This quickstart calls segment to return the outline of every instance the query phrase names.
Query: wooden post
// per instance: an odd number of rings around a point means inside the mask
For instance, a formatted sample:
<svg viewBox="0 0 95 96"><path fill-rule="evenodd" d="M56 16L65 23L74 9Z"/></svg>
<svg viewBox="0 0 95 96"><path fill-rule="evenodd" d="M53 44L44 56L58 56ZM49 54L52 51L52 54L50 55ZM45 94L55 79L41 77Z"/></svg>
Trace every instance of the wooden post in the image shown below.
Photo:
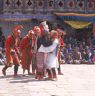
<svg viewBox="0 0 95 96"><path fill-rule="evenodd" d="M93 37L95 37L95 21L93 24Z"/></svg>

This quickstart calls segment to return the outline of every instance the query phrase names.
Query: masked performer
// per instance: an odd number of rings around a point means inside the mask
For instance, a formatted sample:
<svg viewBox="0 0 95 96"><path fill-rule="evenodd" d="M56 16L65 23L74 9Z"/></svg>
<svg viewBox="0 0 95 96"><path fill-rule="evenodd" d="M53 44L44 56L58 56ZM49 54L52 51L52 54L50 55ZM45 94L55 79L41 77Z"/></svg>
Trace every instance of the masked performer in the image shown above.
<svg viewBox="0 0 95 96"><path fill-rule="evenodd" d="M37 43L38 37L39 39L41 35L41 31L39 26L34 26L33 30L35 34L34 41L33 39L34 43L33 49L32 60L32 72L35 76L37 66L36 65L36 59L37 47Z"/></svg>
<svg viewBox="0 0 95 96"><path fill-rule="evenodd" d="M58 59L57 55L58 51L57 53L58 49L58 42L59 44L58 39L58 35L57 31L53 30L52 30L50 35L52 43L53 44L49 46L45 46L45 48L42 44L41 47L39 49L40 52L44 52L43 51L47 53L47 56L45 64L48 75L48 79L52 80L56 80L57 78L56 71L55 71L59 64L58 63Z"/></svg>
<svg viewBox="0 0 95 96"><path fill-rule="evenodd" d="M12 66L14 63L14 76L17 76L18 69L19 63L20 65L20 60L19 56L20 56L18 48L17 44L18 46L18 40L20 36L21 32L22 27L23 28L21 25L17 25L13 27L12 34L8 36L5 42L6 54L6 59L7 63L2 70L3 75L6 75L6 70L7 68Z"/></svg>
<svg viewBox="0 0 95 96"><path fill-rule="evenodd" d="M42 45L46 47L46 46L50 46L52 43L49 38L49 28L47 24L46 25L46 21L42 22L41 21L40 27L39 25L41 32L40 36L38 36L37 41L37 49L38 51L41 45ZM36 78L40 80L41 79L43 79L44 75L44 70L45 68L44 65L45 67L44 63L46 59L46 55L48 54L45 54L44 50L43 52L37 51L36 55L37 67Z"/></svg>
<svg viewBox="0 0 95 96"><path fill-rule="evenodd" d="M65 45L62 38L63 35L65 35L67 34L60 29L55 30L58 32L59 45L58 56L59 66L58 71L58 75L63 75L63 73L61 71L61 65L60 67L61 61L61 49L64 48Z"/></svg>
<svg viewBox="0 0 95 96"><path fill-rule="evenodd" d="M28 75L32 75L32 73L30 73L30 66L32 58L32 47L34 46L33 41L34 31L32 30L30 30L26 36L22 39L20 44L21 58L21 63L23 70L23 76L25 72L26 69L28 71Z"/></svg>

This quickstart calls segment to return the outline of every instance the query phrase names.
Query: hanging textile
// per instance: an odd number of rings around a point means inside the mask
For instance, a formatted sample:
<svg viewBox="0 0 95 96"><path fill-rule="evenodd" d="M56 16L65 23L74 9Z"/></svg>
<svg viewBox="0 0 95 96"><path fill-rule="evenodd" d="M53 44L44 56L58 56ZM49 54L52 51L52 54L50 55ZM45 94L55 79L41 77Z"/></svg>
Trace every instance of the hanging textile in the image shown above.
<svg viewBox="0 0 95 96"><path fill-rule="evenodd" d="M90 25L92 23L88 22L78 21L63 21L68 24L72 27L76 29L81 29Z"/></svg>
<svg viewBox="0 0 95 96"><path fill-rule="evenodd" d="M68 20L75 21L80 21L91 22L95 22L95 14L88 14L74 13L54 13L57 17L58 19L63 20L70 21Z"/></svg>

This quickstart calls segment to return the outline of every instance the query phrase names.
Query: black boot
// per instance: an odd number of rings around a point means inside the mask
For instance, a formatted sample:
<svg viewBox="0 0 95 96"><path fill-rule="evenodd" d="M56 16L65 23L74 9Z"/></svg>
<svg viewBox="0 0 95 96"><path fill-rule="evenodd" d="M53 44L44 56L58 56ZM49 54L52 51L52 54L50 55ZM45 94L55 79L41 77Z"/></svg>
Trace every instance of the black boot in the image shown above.
<svg viewBox="0 0 95 96"><path fill-rule="evenodd" d="M55 68L52 68L53 77L56 77L56 73Z"/></svg>
<svg viewBox="0 0 95 96"><path fill-rule="evenodd" d="M14 65L14 76L17 76L18 70L18 65Z"/></svg>
<svg viewBox="0 0 95 96"><path fill-rule="evenodd" d="M59 63L59 68L57 69L58 71L58 75L63 75L62 71L61 73L61 67Z"/></svg>
<svg viewBox="0 0 95 96"><path fill-rule="evenodd" d="M5 77L6 75L6 71L8 67L6 64L2 70L2 73Z"/></svg>
<svg viewBox="0 0 95 96"><path fill-rule="evenodd" d="M52 78L52 73L50 69L48 69L46 70L48 74L48 78L46 79L51 80Z"/></svg>

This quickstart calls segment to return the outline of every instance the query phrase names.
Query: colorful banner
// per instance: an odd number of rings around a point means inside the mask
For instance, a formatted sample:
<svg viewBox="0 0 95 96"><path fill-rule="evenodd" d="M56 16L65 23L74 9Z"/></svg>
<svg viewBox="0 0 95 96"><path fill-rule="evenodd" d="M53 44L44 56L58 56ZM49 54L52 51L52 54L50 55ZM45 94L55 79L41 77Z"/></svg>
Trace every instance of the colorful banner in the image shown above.
<svg viewBox="0 0 95 96"><path fill-rule="evenodd" d="M82 21L91 22L95 22L95 14L86 14L72 13L56 13L54 14L58 17L56 18L66 21L64 20L69 21L69 20L72 21Z"/></svg>
<svg viewBox="0 0 95 96"><path fill-rule="evenodd" d="M76 29L81 29L90 25L92 23L88 22L76 21L63 21L68 24L72 27Z"/></svg>

